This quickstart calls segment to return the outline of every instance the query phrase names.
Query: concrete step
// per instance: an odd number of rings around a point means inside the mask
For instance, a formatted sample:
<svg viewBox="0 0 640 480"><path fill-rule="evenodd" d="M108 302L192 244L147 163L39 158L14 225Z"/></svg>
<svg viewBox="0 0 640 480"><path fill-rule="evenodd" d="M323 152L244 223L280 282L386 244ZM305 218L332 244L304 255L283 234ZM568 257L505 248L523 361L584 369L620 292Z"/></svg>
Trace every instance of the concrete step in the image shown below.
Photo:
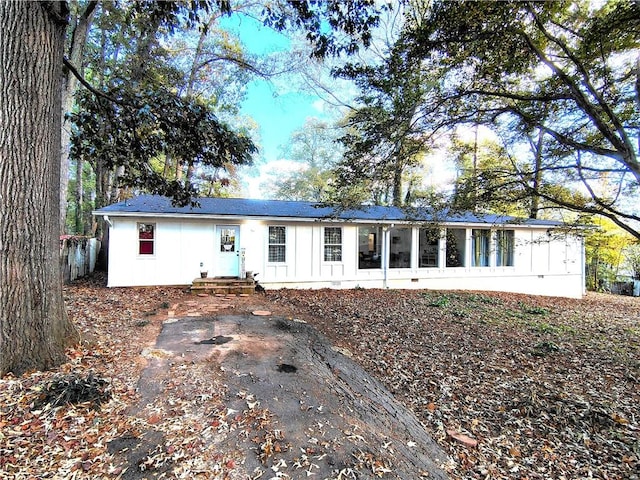
<svg viewBox="0 0 640 480"><path fill-rule="evenodd" d="M206 293L209 294L251 294L255 292L255 281L252 279L226 278L198 278L193 281L190 290L192 294Z"/></svg>

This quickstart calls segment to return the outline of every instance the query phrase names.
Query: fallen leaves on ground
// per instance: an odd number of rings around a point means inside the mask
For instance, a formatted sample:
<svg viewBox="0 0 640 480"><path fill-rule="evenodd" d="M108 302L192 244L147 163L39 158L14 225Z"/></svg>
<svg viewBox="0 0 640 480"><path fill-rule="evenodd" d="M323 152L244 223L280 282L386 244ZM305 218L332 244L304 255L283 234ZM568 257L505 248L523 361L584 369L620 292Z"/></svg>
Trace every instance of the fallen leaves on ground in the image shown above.
<svg viewBox="0 0 640 480"><path fill-rule="evenodd" d="M339 347L348 349L367 371L381 380L398 399L410 407L441 446L450 453L450 463L444 466L453 479L574 479L579 478L640 479L640 298L592 294L578 300L497 293L477 293L356 289L352 290L284 290L269 292L270 300L316 326Z"/></svg>
<svg viewBox="0 0 640 480"><path fill-rule="evenodd" d="M245 311L267 310L311 323L380 380L414 412L450 456L445 468L453 479L638 479L640 450L639 412L640 398L640 299L590 294L583 301L508 294L353 289L349 290L282 290L243 299ZM83 335L82 344L67 351L69 362L52 371L0 379L0 478L22 479L167 478L234 478L245 453L217 449L216 439L232 432L263 432L257 427L268 420L268 405L254 405L248 397L246 412L229 411L224 403L226 387L214 362L187 366L174 361L157 397L145 403L136 388L144 365L163 353L152 348L164 320L177 302L192 303L186 293L176 288L107 289L100 275L67 286L65 292L69 315ZM376 478L394 477L387 465L363 450L356 460ZM256 437L256 451L263 456L284 445L282 438L267 433ZM71 404L41 401L66 382L78 396ZM353 470L345 469L338 478L356 478Z"/></svg>
<svg viewBox="0 0 640 480"><path fill-rule="evenodd" d="M159 396L145 404L137 389L141 371L154 354L153 347L163 321L178 302L193 303L190 295L179 288L105 288L105 276L100 274L65 287L65 299L69 315L81 334L83 343L66 351L69 361L55 370L29 374L16 378L9 375L0 380L0 478L16 479L177 478L225 478L233 468L236 452L220 452L210 440L231 427L235 420L228 417L222 398L225 390L212 365L199 365L187 370L178 362L171 366L171 380L160 386Z"/></svg>

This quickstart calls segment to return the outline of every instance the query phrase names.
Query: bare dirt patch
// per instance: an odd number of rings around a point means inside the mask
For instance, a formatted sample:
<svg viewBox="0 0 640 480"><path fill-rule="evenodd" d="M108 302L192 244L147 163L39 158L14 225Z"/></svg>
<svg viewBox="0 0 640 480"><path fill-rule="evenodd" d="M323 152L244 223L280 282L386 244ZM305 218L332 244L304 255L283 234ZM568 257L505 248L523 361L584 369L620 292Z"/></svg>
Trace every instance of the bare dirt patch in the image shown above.
<svg viewBox="0 0 640 480"><path fill-rule="evenodd" d="M250 298L194 298L177 288L106 289L100 277L79 282L66 289L69 312L84 337L82 345L68 351L69 362L55 371L0 379L0 479L69 478L89 479L214 478L226 479L317 478L446 478L435 462L443 462L445 455L430 438L415 416L354 362L338 352L311 326L275 315L252 316L268 298L261 296ZM91 378L104 388L108 400L97 408L90 402L36 405L43 388L59 375L69 378Z"/></svg>

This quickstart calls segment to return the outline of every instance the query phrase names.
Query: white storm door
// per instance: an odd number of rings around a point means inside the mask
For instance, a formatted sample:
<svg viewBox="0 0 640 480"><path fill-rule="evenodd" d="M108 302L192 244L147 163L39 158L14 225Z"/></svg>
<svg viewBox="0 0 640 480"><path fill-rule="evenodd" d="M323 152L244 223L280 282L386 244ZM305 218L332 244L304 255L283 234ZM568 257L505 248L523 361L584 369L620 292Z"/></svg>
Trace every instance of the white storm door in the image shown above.
<svg viewBox="0 0 640 480"><path fill-rule="evenodd" d="M216 256L215 275L221 277L237 277L239 274L239 226L227 225L217 227L216 244Z"/></svg>

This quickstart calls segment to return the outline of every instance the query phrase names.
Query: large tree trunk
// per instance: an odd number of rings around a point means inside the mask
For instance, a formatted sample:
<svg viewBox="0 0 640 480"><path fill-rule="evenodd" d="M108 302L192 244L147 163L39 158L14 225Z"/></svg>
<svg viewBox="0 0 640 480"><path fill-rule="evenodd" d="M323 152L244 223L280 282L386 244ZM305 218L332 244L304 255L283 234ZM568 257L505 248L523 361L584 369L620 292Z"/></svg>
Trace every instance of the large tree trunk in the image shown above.
<svg viewBox="0 0 640 480"><path fill-rule="evenodd" d="M0 84L3 100L0 104L0 207L2 214L0 225L0 375L10 372L20 374L27 371L51 368L65 360L64 348L78 339L77 333L67 318L63 300L59 253L59 223L61 74L65 20L67 12L66 2L0 2L0 65Z"/></svg>
<svg viewBox="0 0 640 480"><path fill-rule="evenodd" d="M212 14L205 27L201 29L200 35L189 74L186 92L185 91L187 97L192 97L196 79L196 77L200 64L206 39L212 26L219 17L218 15ZM182 182L184 171L184 164L182 158L176 158L176 174L175 179ZM195 166L191 164L187 167L186 182L191 182Z"/></svg>
<svg viewBox="0 0 640 480"><path fill-rule="evenodd" d="M404 171L404 166L402 160L398 157L396 157L396 164L394 169L392 190L393 192L393 206L402 207L403 203L402 186L402 178Z"/></svg>

